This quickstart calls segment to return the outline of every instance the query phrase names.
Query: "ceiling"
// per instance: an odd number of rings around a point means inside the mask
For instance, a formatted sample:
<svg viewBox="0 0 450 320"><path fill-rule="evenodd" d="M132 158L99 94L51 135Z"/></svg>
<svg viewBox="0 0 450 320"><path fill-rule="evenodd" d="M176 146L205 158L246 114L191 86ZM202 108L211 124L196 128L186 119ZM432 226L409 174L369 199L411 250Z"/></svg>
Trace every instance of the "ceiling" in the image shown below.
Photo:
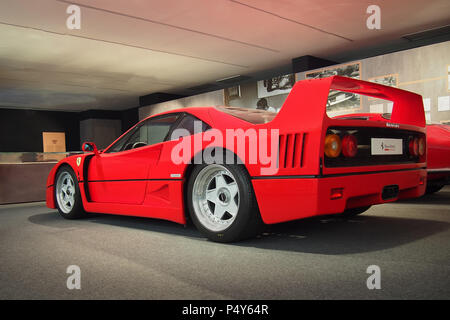
<svg viewBox="0 0 450 320"><path fill-rule="evenodd" d="M0 107L74 111L93 109L122 110L138 106L138 97L155 92L186 93L187 88L238 75L248 75L290 64L292 58L309 55L327 58L389 42L405 35L448 25L450 21L450 0L398 0L394 1L370 0L188 0L73 0L0 0ZM381 8L381 30L370 30L366 27L367 7L377 3ZM67 7L76 3L81 9L81 30L70 30L66 27Z"/></svg>

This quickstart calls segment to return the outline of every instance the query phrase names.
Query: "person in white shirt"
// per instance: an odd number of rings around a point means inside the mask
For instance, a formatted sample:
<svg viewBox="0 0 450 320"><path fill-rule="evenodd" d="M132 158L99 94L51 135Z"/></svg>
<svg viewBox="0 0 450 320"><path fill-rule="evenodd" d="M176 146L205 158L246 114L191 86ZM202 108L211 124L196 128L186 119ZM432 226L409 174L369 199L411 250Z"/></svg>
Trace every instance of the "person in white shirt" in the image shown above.
<svg viewBox="0 0 450 320"><path fill-rule="evenodd" d="M276 108L268 106L268 103L266 98L261 98L257 103L257 109L262 110L264 110L272 112L278 112L278 110Z"/></svg>

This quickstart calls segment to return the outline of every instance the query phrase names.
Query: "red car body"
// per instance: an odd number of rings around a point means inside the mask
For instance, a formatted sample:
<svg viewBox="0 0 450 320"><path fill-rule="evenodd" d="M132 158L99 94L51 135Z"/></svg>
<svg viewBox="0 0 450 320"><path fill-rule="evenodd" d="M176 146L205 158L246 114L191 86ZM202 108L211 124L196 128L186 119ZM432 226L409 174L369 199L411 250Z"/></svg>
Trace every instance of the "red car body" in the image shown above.
<svg viewBox="0 0 450 320"><path fill-rule="evenodd" d="M331 162L324 154L325 140L331 129L341 131L353 130L360 134L359 139L370 139L371 131L382 137L425 137L425 119L421 95L364 81L335 76L328 78L300 81L295 84L279 113L268 123L253 124L238 117L239 111L212 107L188 108L167 112L162 114L189 113L212 127L224 133L227 129L279 129L278 154L278 170L275 174L267 175L262 174L263 162L250 163L241 149L229 150L241 158L250 177L262 220L266 225L318 215L341 213L345 210L420 196L425 192L426 164L425 155L413 159L406 151L399 157L382 157L382 161L375 156L360 157L361 163L340 156ZM60 166L69 166L74 171L77 178L85 211L166 219L182 224L186 223L185 208L186 183L193 164L174 164L171 160L171 151L179 141L173 140L115 153L108 153L109 146L104 152L71 156L61 161L52 169L47 182L47 206L55 209L55 176ZM394 105L391 121L387 123L378 121L334 119L326 115L326 104L330 89L367 95L393 101ZM214 142L203 142L199 146L192 142L193 155L215 146ZM204 135L207 131L183 138L195 140L195 135ZM385 189L393 185L395 189Z"/></svg>
<svg viewBox="0 0 450 320"><path fill-rule="evenodd" d="M431 124L427 126L427 169L428 173L427 184L431 187L431 190L439 190L444 185L450 183L450 125L435 124Z"/></svg>
<svg viewBox="0 0 450 320"><path fill-rule="evenodd" d="M427 164L427 189L431 191L438 190L443 186L450 183L450 126L442 124L427 124L426 128ZM334 117L337 119L366 119L372 121L377 121L386 122L390 121L391 114L370 113L358 113L356 114L345 115Z"/></svg>

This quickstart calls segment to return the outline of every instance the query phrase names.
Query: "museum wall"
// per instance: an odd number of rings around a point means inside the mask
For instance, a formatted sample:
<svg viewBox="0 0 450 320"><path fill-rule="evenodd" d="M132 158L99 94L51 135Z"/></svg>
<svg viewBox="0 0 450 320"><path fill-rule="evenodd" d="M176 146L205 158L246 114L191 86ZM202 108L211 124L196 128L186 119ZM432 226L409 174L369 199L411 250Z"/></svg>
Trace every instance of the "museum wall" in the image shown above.
<svg viewBox="0 0 450 320"><path fill-rule="evenodd" d="M127 130L136 124L139 120L139 109L140 108L136 107L134 108L128 109L121 112L121 123L122 133L126 132Z"/></svg>
<svg viewBox="0 0 450 320"><path fill-rule="evenodd" d="M43 152L43 132L65 132L65 142L67 151L72 151L79 150L80 131L79 126L79 121L76 113L69 112L41 111L13 109L6 109L0 108L0 152Z"/></svg>
<svg viewBox="0 0 450 320"><path fill-rule="evenodd" d="M122 124L121 120L115 119L87 119L80 121L80 149L83 142L89 141L90 142L94 142L99 150L107 147L122 134Z"/></svg>
<svg viewBox="0 0 450 320"><path fill-rule="evenodd" d="M360 68L359 78L363 80L373 81L394 86L399 88L417 93L423 96L426 116L428 122L450 123L450 41L431 45L369 58L340 65L342 66L359 64ZM373 99L363 98L360 110L355 110L355 112L391 112L391 106L389 102ZM316 75L326 70L331 70L335 69L339 66L333 66L325 68L296 74L297 80L307 79L310 74Z"/></svg>
<svg viewBox="0 0 450 320"><path fill-rule="evenodd" d="M43 132L61 132L65 134L65 141L66 151L80 151L82 142L91 139L98 140L99 145L106 146L113 141L132 126L138 122L138 108L133 108L122 111L105 111L91 110L79 112L41 111L17 109L0 108L0 152L43 152Z"/></svg>
<svg viewBox="0 0 450 320"><path fill-rule="evenodd" d="M394 86L402 89L418 93L423 96L426 117L428 122L450 123L450 89L449 85L450 65L450 42L436 44L355 61L295 74L295 81L314 78L319 78L337 74ZM272 111L279 111L287 96L286 87L268 89L267 81L262 80L226 89L224 94L227 105L239 107L255 108L259 100L264 98ZM342 102L336 101L327 108L329 116L360 112L375 112L380 113L392 111L392 102L354 95L351 97L342 96ZM270 79L272 83L279 83L282 76Z"/></svg>

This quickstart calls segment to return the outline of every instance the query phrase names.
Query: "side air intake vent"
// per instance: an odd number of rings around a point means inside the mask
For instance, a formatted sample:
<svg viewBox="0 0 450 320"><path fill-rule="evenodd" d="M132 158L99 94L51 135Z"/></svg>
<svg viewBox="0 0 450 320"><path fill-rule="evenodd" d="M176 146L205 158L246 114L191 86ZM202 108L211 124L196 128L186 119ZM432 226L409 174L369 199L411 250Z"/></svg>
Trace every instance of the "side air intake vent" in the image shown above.
<svg viewBox="0 0 450 320"><path fill-rule="evenodd" d="M298 168L303 166L303 150L306 133L293 133L291 134L281 134L279 137L279 168Z"/></svg>

